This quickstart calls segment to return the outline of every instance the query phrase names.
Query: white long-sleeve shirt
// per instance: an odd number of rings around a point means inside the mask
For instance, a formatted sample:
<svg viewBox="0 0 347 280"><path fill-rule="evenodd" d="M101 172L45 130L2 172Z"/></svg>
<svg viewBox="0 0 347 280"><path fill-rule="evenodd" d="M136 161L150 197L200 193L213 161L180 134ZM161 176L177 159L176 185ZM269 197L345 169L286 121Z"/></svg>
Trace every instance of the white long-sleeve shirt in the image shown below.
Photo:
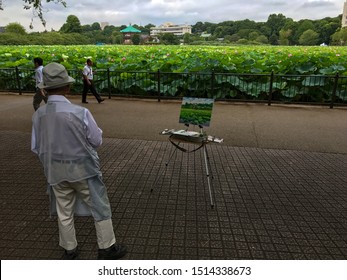
<svg viewBox="0 0 347 280"><path fill-rule="evenodd" d="M59 95L53 95L48 97L48 103L40 108L34 113L33 118L31 145L31 150L38 155L43 165L48 183L52 185L56 184L62 181L68 181L72 182L77 181L101 174L99 167L99 159L95 148L99 147L102 143L102 131L98 126L89 110L83 107L73 104L63 96Z"/></svg>
<svg viewBox="0 0 347 280"><path fill-rule="evenodd" d="M43 79L43 73L42 75L43 66L41 66L43 65L39 66L36 68L35 69L35 77L36 87L38 87L39 83L41 83Z"/></svg>

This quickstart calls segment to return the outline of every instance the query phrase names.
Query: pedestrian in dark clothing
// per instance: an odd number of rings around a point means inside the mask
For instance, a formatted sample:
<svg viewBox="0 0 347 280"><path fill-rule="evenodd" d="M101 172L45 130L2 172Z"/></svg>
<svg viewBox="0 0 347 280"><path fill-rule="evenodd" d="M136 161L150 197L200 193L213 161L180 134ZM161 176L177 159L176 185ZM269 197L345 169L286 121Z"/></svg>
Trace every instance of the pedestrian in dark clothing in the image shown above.
<svg viewBox="0 0 347 280"><path fill-rule="evenodd" d="M86 64L83 70L83 83L84 87L83 88L82 99L82 103L88 103L87 100L87 94L89 90L90 90L97 100L99 104L100 103L102 102L106 99L101 98L101 97L98 93L93 82L93 72L92 67L93 63L91 59L87 59Z"/></svg>
<svg viewBox="0 0 347 280"><path fill-rule="evenodd" d="M42 101L43 100L46 104L47 102L47 97L45 94L44 90L40 89L38 86L42 81L42 76L43 62L42 58L37 57L33 60L35 67L35 93L33 99L33 106L35 111L39 108Z"/></svg>

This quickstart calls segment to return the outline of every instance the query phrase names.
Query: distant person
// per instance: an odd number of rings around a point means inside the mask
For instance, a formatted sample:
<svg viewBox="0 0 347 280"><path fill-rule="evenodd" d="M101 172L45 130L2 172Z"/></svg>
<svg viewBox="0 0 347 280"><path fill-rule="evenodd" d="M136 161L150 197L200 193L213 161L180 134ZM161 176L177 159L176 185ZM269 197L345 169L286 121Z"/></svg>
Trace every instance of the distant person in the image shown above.
<svg viewBox="0 0 347 280"><path fill-rule="evenodd" d="M82 74L83 74L83 84L82 103L88 103L87 100L87 94L89 90L90 90L97 100L99 104L100 103L102 102L106 99L101 98L101 97L98 93L93 82L93 72L92 67L93 63L91 59L87 59L86 64L84 67Z"/></svg>
<svg viewBox="0 0 347 280"><path fill-rule="evenodd" d="M35 111L39 108L42 101L43 100L46 104L47 102L47 98L44 91L39 88L38 86L42 81L42 76L43 62L42 58L38 57L37 57L32 61L34 62L35 70L35 85L36 83L35 89L35 93L33 99L33 106Z"/></svg>
<svg viewBox="0 0 347 280"><path fill-rule="evenodd" d="M64 259L74 259L78 257L77 243L74 222L74 215L92 215L95 223L98 247L98 259L119 259L127 253L126 247L122 245L115 245L116 241L111 216L112 214L106 188L103 182L98 155L96 150L102 143L102 131L98 126L89 110L80 106L71 104L65 96L70 92L70 85L75 81L68 74L64 66L57 63L51 63L43 68L43 81L37 86L47 91L48 103L37 110L33 116L31 150L37 154L43 166L45 175L49 184L48 189L50 200L51 214L57 214L59 230L59 245L65 249Z"/></svg>

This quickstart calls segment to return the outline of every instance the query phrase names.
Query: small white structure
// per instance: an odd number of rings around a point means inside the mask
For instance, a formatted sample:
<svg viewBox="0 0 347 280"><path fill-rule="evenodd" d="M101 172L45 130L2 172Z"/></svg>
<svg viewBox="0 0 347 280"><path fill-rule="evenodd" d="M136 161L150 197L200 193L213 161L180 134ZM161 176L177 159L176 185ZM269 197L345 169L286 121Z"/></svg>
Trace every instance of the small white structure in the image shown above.
<svg viewBox="0 0 347 280"><path fill-rule="evenodd" d="M206 38L213 36L211 35L213 34L203 32L201 35L201 37Z"/></svg>

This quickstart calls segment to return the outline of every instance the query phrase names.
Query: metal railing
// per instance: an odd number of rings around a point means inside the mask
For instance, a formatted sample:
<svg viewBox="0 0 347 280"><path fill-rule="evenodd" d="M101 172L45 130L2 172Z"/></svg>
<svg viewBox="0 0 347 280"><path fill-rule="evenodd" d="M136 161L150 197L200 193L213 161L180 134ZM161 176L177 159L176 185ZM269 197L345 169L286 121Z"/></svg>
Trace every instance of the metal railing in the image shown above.
<svg viewBox="0 0 347 280"><path fill-rule="evenodd" d="M129 71L118 71L107 69L97 69L94 78L95 84L100 94L112 98L112 96L152 98L162 99L179 98L185 96L214 98L218 100L252 102L276 103L294 103L316 105L327 105L331 107L347 105L347 76L331 75L282 75L273 73L267 74L208 73L180 73ZM26 92L34 92L35 88L34 77L34 70L18 68L0 69L0 91L8 91L21 93ZM77 70L69 70L69 75L76 79L71 90L71 94L81 94L83 86L81 71Z"/></svg>

